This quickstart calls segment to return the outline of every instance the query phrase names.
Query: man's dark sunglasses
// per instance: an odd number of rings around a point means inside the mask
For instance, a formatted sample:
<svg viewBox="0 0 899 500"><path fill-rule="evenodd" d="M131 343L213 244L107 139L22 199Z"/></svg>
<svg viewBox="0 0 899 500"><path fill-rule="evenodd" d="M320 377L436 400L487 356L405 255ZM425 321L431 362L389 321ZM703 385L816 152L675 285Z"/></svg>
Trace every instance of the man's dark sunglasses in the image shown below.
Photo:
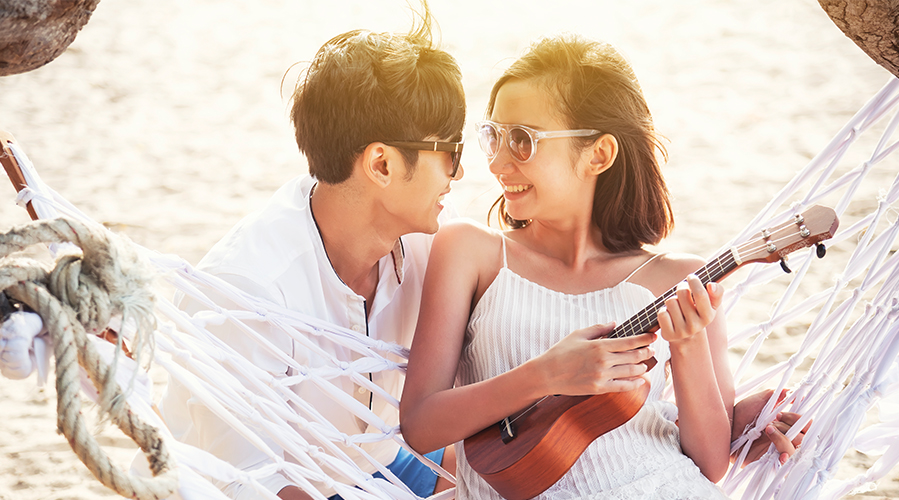
<svg viewBox="0 0 899 500"><path fill-rule="evenodd" d="M421 142L411 141L385 141L383 144L404 149L423 151L442 151L451 153L452 167L451 178L455 178L459 168L464 142L447 142L427 141Z"/></svg>

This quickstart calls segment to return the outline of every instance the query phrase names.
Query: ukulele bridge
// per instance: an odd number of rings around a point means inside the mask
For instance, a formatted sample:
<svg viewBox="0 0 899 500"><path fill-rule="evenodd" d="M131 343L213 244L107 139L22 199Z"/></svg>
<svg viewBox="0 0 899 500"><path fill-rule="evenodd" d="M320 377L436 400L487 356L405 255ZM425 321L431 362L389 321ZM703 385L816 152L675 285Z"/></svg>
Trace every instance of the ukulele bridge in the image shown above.
<svg viewBox="0 0 899 500"><path fill-rule="evenodd" d="M507 444L512 441L515 437L515 430L509 417L505 417L499 424L500 428L502 443Z"/></svg>

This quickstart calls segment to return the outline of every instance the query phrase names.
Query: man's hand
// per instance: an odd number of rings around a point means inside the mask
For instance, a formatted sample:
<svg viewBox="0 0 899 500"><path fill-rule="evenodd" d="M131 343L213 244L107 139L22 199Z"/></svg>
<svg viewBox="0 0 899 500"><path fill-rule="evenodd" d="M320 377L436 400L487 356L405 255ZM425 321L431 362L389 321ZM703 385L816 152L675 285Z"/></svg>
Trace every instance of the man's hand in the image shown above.
<svg viewBox="0 0 899 500"><path fill-rule="evenodd" d="M789 412L782 412L777 415L774 421L767 425L763 434L751 444L750 449L741 467L757 460L768 450L769 445L773 443L780 454L781 465L793 454L800 445L809 427L810 423L791 441L785 435L789 430L799 419L800 415ZM732 441L738 439L742 434L745 428L755 420L773 393L771 389L751 395L735 404L732 431ZM787 396L784 390L778 400L778 404ZM736 454L731 460L737 459Z"/></svg>

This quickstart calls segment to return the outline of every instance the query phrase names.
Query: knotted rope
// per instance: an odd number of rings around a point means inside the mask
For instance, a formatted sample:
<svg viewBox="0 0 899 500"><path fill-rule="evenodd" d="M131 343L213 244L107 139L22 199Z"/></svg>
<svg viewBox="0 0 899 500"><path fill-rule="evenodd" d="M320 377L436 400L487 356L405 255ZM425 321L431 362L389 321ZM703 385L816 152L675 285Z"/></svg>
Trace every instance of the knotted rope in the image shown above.
<svg viewBox="0 0 899 500"><path fill-rule="evenodd" d="M144 500L167 498L178 486L177 472L158 430L142 421L131 409L115 378L115 361L111 365L104 363L86 333L103 331L113 316L121 316L122 325L133 325L136 330L133 341L136 362L146 347L152 348L151 333L155 325L152 312L153 297L146 287L154 275L126 242L98 225L61 218L31 223L13 228L0 236L0 289L12 299L22 303L40 315L52 338L56 363L58 429L67 439L73 450L98 480L122 496ZM139 446L147 457L154 477L146 478L129 475L113 464L88 430L81 411L79 363L99 392L100 414L107 417ZM51 270L35 260L11 255L37 243L73 243L82 252L61 254ZM122 344L119 338L116 356L120 355Z"/></svg>

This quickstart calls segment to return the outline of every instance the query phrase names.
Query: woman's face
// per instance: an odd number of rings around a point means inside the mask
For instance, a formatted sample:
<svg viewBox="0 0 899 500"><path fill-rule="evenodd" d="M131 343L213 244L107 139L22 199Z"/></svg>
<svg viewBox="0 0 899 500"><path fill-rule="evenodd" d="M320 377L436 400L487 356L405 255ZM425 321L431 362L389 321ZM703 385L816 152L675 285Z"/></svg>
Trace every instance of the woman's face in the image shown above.
<svg viewBox="0 0 899 500"><path fill-rule="evenodd" d="M503 188L506 211L516 220L571 220L572 215L586 213L588 222L591 217L595 177L586 175L581 165L585 161L589 162L589 147L583 154L572 150L571 138L542 139L537 142L534 156L523 164L510 153L507 134L503 133L497 154L490 163L490 169ZM527 81L511 80L503 85L498 91L490 120L500 124L513 125L524 125L540 131L556 131L568 128L556 106L555 100L545 88Z"/></svg>

